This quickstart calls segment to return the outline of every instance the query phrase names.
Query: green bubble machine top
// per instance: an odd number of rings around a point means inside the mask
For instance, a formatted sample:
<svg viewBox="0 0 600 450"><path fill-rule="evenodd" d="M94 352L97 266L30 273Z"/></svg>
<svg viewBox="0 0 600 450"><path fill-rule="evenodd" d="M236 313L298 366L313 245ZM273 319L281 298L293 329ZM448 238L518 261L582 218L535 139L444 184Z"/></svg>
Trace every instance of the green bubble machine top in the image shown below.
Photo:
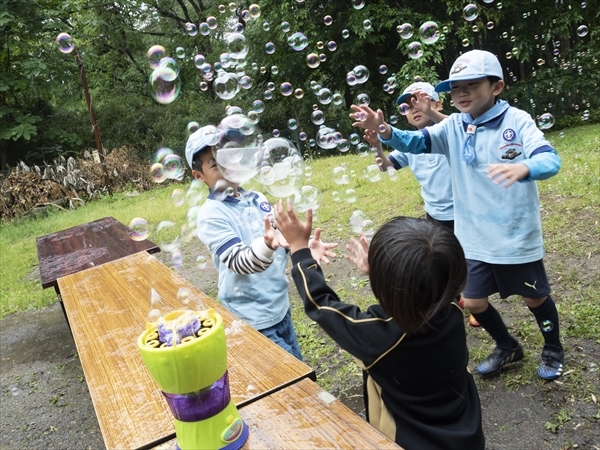
<svg viewBox="0 0 600 450"><path fill-rule="evenodd" d="M210 309L206 311L189 311L179 310L171 312L155 323L148 324L146 330L139 337L137 343L144 363L161 390L175 419L175 428L178 448L182 450L199 449L237 450L243 446L248 437L248 428L240 416L230 394L227 366L226 336L222 318L216 311Z"/></svg>

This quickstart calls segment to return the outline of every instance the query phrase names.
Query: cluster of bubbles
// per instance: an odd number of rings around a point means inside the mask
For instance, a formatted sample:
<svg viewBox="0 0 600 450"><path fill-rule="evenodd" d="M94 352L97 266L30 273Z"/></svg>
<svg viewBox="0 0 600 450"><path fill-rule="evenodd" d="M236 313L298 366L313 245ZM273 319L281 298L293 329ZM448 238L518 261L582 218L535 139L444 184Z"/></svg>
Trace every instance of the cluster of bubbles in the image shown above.
<svg viewBox="0 0 600 450"><path fill-rule="evenodd" d="M354 69L347 73L346 78L348 85L353 86L359 84L363 84L369 79L370 73L367 67L363 65L357 65Z"/></svg>
<svg viewBox="0 0 600 450"><path fill-rule="evenodd" d="M166 54L166 49L160 45L154 45L148 50L147 55L150 67L153 69L149 77L148 84L151 96L159 103L164 104L169 104L176 100L179 95L181 88L181 81L179 77L179 70L176 60Z"/></svg>
<svg viewBox="0 0 600 450"><path fill-rule="evenodd" d="M152 165L150 171L154 182L161 183L168 179L178 180L182 180L184 176L184 168L181 157L173 152L171 149L165 147L159 149L156 154Z"/></svg>

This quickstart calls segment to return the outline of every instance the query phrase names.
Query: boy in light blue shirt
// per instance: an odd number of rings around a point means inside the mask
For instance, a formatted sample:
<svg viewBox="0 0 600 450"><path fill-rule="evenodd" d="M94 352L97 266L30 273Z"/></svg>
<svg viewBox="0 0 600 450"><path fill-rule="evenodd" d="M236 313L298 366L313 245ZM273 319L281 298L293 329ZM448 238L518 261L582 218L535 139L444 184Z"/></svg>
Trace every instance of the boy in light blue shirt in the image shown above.
<svg viewBox="0 0 600 450"><path fill-rule="evenodd" d="M409 167L421 187L421 194L428 220L432 220L452 230L454 229L454 214L451 175L446 156L439 154L415 155L397 150L393 150L388 156L384 154L381 143L375 131L365 130L364 138L376 151L376 160L382 171L390 169L400 170L405 167ZM424 82L415 82L408 86L397 100L397 104L406 104L409 109L406 115L407 122L419 130L443 120L447 117L439 112L442 108L442 103L432 85ZM427 103L428 114L437 115L436 121L420 110L423 103Z"/></svg>
<svg viewBox="0 0 600 450"><path fill-rule="evenodd" d="M284 349L302 361L302 356L291 317L288 295L288 279L285 273L287 262L287 241L270 225L273 218L271 205L265 196L257 192L247 191L224 179L217 165L213 152L217 152L225 138L217 128L209 125L201 128L190 135L186 147L186 158L195 179L202 181L209 187L210 194L198 212L197 226L198 236L212 254L214 263L219 273L218 298L225 307ZM329 263L328 258L336 255L329 250L338 244L327 244L320 241L320 230L316 230L311 249L316 260Z"/></svg>
<svg viewBox="0 0 600 450"><path fill-rule="evenodd" d="M497 99L504 87L502 68L497 58L488 51L474 50L461 55L452 66L449 79L435 86L438 92L450 91L454 106L461 112L434 126L415 132L397 130L386 124L380 109L376 112L365 106L351 106L354 111L366 114L366 120L353 125L377 131L381 141L399 150L414 153L441 153L446 155L451 169L455 214L455 231L468 259L469 280L463 294L464 304L497 343L494 352L476 367L481 375L495 375L505 364L523 359L523 348L509 333L499 314L488 301L489 295L499 292L500 296L520 295L535 317L545 342L538 374L543 379L554 380L563 373L564 352L560 341L558 312L550 294L550 288L542 259L544 253L539 206L539 196L535 180L547 179L559 171L561 160L528 114Z"/></svg>

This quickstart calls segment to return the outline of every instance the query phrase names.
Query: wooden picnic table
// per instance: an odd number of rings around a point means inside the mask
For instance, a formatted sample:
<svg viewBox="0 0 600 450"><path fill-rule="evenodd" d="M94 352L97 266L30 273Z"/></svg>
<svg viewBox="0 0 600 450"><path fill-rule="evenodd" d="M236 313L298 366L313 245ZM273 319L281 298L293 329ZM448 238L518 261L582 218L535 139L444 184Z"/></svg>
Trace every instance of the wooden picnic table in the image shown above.
<svg viewBox="0 0 600 450"><path fill-rule="evenodd" d="M126 226L112 217L107 217L36 238L41 282L43 288L54 287L58 295L59 293L57 279L76 272L103 264L134 253L145 251L152 253L160 252L160 247L148 240L136 241L131 239Z"/></svg>
<svg viewBox="0 0 600 450"><path fill-rule="evenodd" d="M201 300L203 308L213 308L222 315L227 335L228 363L231 397L239 408L308 377L315 379L314 371L239 319L148 253L141 252L60 278L58 284L104 440L108 449L148 448L175 437L172 415L164 398L143 363L136 344L137 339L144 329L150 307L151 289L155 290L162 298L164 308L179 309L185 307L179 297L182 292L190 295L191 303Z"/></svg>
<svg viewBox="0 0 600 450"><path fill-rule="evenodd" d="M238 410L249 429L249 437L241 450L276 449L280 450L315 449L400 449L402 448L345 406L336 398L308 379L304 379ZM154 448L153 450L176 450L176 440L174 439Z"/></svg>

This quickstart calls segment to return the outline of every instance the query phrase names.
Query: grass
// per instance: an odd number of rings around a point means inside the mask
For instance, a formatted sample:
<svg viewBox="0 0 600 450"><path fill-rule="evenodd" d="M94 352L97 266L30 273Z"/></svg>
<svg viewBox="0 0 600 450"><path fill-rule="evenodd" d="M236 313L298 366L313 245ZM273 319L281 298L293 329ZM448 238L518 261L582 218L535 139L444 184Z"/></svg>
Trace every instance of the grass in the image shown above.
<svg viewBox="0 0 600 450"><path fill-rule="evenodd" d="M544 233L550 277L555 275L554 285L564 338L599 340L600 334L600 281L596 273L591 272L584 276L578 267L600 255L599 209L600 125L589 125L566 131L563 138L557 133L546 134L563 159L563 167L557 176L539 183ZM0 225L0 316L45 306L56 301L52 289L43 290L35 270L37 264L36 237L108 216L127 224L135 217L144 217L154 229L162 220L184 225L187 207L174 207L171 197L173 190L187 187L183 184L179 186L163 186L130 198L122 193L96 201L68 213L54 212L43 217L24 219ZM396 181L383 174L380 181L371 182L363 177L363 170L374 161L356 155L342 154L330 158L307 161L313 175L304 183L319 187L322 196L320 206L315 214L315 225L324 228L323 240L345 242L354 235L348 223L352 211L361 210L373 221L375 229L394 215L423 216L420 188L409 170L399 170ZM316 368L322 386L335 392L360 382L360 374L350 357L339 349L320 329L305 316L293 291L294 319L307 362ZM330 281L343 299L365 308L374 301L366 279L357 273L343 273L331 272ZM507 388L516 388L534 380L537 357L533 353L523 364L523 369L507 373L501 378ZM527 311L521 311L512 326L522 340L531 342L530 348L539 348L541 336ZM481 342L470 349L472 361L477 361L486 356L493 344L485 333L478 333ZM343 165L350 178L349 185L335 184L333 169ZM356 191L356 202L345 202L346 191L349 187ZM509 299L511 311L524 308L520 299ZM154 232L149 238L160 241ZM251 183L247 187L263 190ZM340 201L335 201L335 192L339 193ZM338 255L344 254L340 247Z"/></svg>

